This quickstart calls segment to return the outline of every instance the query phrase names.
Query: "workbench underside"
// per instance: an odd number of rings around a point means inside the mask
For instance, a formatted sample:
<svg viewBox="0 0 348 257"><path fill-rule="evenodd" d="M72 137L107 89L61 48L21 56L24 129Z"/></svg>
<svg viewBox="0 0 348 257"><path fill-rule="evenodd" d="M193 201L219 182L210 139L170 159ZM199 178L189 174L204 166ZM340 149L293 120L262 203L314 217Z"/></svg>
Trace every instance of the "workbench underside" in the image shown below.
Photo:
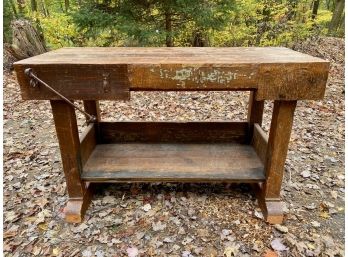
<svg viewBox="0 0 348 257"><path fill-rule="evenodd" d="M264 167L262 160L257 152L260 144L253 145L250 141L250 129L255 130L246 122L113 122L100 122L97 129L94 124L89 126L81 141L83 166L81 177L84 181L95 182L156 182L160 181L171 182L240 182L257 183L265 180Z"/></svg>

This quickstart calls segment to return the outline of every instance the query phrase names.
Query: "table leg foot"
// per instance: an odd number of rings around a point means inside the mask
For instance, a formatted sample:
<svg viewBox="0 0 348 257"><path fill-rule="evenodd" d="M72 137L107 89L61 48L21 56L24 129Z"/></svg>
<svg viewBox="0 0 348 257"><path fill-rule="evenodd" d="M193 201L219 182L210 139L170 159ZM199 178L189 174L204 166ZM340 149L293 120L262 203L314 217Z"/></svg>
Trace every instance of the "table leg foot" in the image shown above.
<svg viewBox="0 0 348 257"><path fill-rule="evenodd" d="M87 188L83 197L81 198L77 198L69 199L66 206L64 210L65 218L66 222L73 223L81 223L83 220L86 211L90 203L92 198L93 192L91 185L89 184Z"/></svg>
<svg viewBox="0 0 348 257"><path fill-rule="evenodd" d="M283 220L282 201L271 201L265 200L263 205L259 203L260 206L263 213L263 214L265 221L271 224L280 224L284 221Z"/></svg>
<svg viewBox="0 0 348 257"><path fill-rule="evenodd" d="M266 199L262 193L262 185L256 185L255 188L256 195L258 200L259 207L260 207L264 217L265 221L271 224L281 224L283 221L284 216L283 213L283 204L281 200L280 202L280 199Z"/></svg>

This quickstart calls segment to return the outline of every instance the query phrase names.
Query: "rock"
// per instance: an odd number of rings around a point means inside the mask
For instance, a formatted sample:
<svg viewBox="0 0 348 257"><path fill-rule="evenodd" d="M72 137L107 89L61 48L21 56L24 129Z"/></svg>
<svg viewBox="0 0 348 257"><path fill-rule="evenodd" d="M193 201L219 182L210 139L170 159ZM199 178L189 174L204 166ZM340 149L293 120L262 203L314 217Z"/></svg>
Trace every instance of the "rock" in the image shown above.
<svg viewBox="0 0 348 257"><path fill-rule="evenodd" d="M255 216L256 217L260 219L264 219L264 217L261 211L260 213L259 211L255 210L254 214Z"/></svg>
<svg viewBox="0 0 348 257"><path fill-rule="evenodd" d="M271 246L274 250L279 251L286 251L288 248L282 243L282 239L280 238L276 238L271 242Z"/></svg>
<svg viewBox="0 0 348 257"><path fill-rule="evenodd" d="M305 178L307 178L311 176L311 172L308 170L303 170L305 171L301 172L301 176Z"/></svg>
<svg viewBox="0 0 348 257"><path fill-rule="evenodd" d="M319 222L315 221L314 221L310 223L313 225L311 226L318 228L321 226Z"/></svg>
<svg viewBox="0 0 348 257"><path fill-rule="evenodd" d="M285 226L279 225L281 224L277 224L273 226L275 227L273 228L275 228L279 231L283 233L288 233L288 228Z"/></svg>
<svg viewBox="0 0 348 257"><path fill-rule="evenodd" d="M185 257L193 257L193 256L190 251L183 251L182 255L180 256Z"/></svg>

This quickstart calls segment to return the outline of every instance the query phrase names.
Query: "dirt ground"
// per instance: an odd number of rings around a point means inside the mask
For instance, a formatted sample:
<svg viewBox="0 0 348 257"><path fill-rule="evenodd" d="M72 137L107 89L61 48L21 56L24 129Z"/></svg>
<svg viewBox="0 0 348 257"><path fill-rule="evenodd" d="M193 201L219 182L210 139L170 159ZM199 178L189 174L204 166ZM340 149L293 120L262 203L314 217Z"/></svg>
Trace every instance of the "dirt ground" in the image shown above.
<svg viewBox="0 0 348 257"><path fill-rule="evenodd" d="M319 38L296 45L296 50L330 60L332 65L324 101L299 101L295 116L282 190L286 219L282 226L273 226L263 222L254 196L247 185L205 184L176 184L164 183L132 185L128 184L101 185L81 225L65 224L63 211L67 198L58 145L48 101L22 101L14 74L4 73L4 256L134 256L180 256L184 257L199 256L344 256L344 40L334 38ZM239 92L171 93L139 93L132 93L130 102L101 102L102 118L106 120L246 120L248 94ZM263 127L268 130L270 122L272 103L267 101ZM81 130L84 117L78 115Z"/></svg>

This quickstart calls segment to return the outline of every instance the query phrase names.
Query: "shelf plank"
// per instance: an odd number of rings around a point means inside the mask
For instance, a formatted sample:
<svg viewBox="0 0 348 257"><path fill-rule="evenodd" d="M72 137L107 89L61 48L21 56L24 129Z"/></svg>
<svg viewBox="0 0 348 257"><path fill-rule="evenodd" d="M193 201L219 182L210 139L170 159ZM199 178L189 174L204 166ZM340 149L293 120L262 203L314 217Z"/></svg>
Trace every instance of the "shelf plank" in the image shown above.
<svg viewBox="0 0 348 257"><path fill-rule="evenodd" d="M221 143L215 144L186 144L182 143L172 144L159 143L155 144L127 143L119 144L103 144L97 145L83 169L82 178L84 180L94 182L149 182L153 181L182 182L255 182L265 181L264 168L260 160L251 145Z"/></svg>

